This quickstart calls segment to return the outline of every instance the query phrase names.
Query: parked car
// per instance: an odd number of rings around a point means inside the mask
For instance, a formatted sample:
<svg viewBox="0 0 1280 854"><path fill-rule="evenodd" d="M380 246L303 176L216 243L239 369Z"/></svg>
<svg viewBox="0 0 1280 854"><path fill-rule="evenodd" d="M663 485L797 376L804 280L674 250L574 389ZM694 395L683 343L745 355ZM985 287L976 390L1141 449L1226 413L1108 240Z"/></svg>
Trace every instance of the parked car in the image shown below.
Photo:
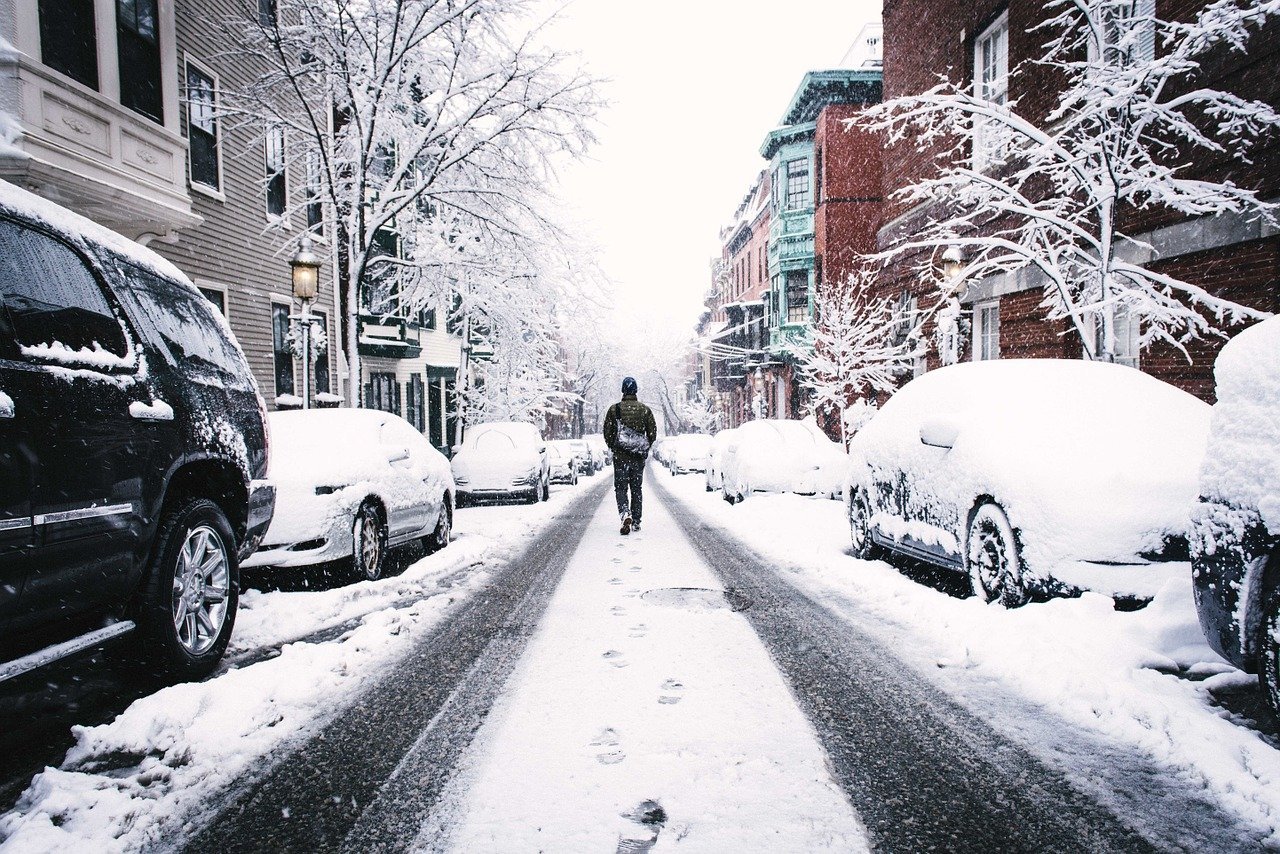
<svg viewBox="0 0 1280 854"><path fill-rule="evenodd" d="M456 448L452 462L454 478L457 487L459 504L481 501L522 499L529 503L549 499L550 471L547 446L537 428L533 424L514 422L493 422L481 424L468 428L464 442Z"/></svg>
<svg viewBox="0 0 1280 854"><path fill-rule="evenodd" d="M1267 320L1238 334L1223 349L1216 362L1217 402L1213 407L1209 437L1200 478L1200 503L1195 512L1191 546L1195 599L1202 629L1211 646L1232 664L1257 674L1270 707L1280 714L1280 320Z"/></svg>
<svg viewBox="0 0 1280 854"><path fill-rule="evenodd" d="M606 466L612 465L613 461L612 454L604 440L601 434L584 435L584 439L592 449L594 459L596 459L598 464L598 470L602 470Z"/></svg>
<svg viewBox="0 0 1280 854"><path fill-rule="evenodd" d="M235 623L240 561L255 549L271 519L275 490L264 481L268 455L264 405L244 357L221 316L181 272L149 250L62 208L0 180L0 662L0 680L127 634L134 654L152 666L190 676L208 673L222 657Z"/></svg>
<svg viewBox="0 0 1280 854"><path fill-rule="evenodd" d="M712 443L711 436L704 434L682 434L672 438L669 454L671 473L678 474L706 471L708 454Z"/></svg>
<svg viewBox="0 0 1280 854"><path fill-rule="evenodd" d="M398 416L373 409L341 409L274 412L268 417L274 446L271 479L278 491L275 516L258 551L242 564L246 568L262 567L291 568L343 561L348 576L356 580L377 580L382 574L388 550L419 539L430 552L448 546L452 527L455 488L448 462L417 429Z"/></svg>
<svg viewBox="0 0 1280 854"><path fill-rule="evenodd" d="M749 497L752 492L792 492L805 495L828 494L832 473L846 470L845 454L810 421L761 419L742 424L728 442L718 460L723 494L727 501L735 503Z"/></svg>
<svg viewBox="0 0 1280 854"><path fill-rule="evenodd" d="M1186 540L1209 419L1209 407L1187 393L1131 368L1096 362L1028 359L965 363L931 371L902 387L850 442L851 470L847 501L854 555L867 558L881 548L968 574L975 594L1013 608L1039 596L1089 589L1124 597L1149 598L1165 581L1188 572Z"/></svg>
<svg viewBox="0 0 1280 854"><path fill-rule="evenodd" d="M713 435L712 440L708 453L705 474L705 484L707 492L721 490L723 481L720 466L725 453L737 434L736 428L728 428L719 431Z"/></svg>
<svg viewBox="0 0 1280 854"><path fill-rule="evenodd" d="M591 447L586 441L579 439L564 440L572 451L578 462L578 473L590 476L598 470L594 458Z"/></svg>
<svg viewBox="0 0 1280 854"><path fill-rule="evenodd" d="M555 484L566 484L575 485L579 482L580 461L575 451L567 442L561 441L548 442L548 459L550 483Z"/></svg>

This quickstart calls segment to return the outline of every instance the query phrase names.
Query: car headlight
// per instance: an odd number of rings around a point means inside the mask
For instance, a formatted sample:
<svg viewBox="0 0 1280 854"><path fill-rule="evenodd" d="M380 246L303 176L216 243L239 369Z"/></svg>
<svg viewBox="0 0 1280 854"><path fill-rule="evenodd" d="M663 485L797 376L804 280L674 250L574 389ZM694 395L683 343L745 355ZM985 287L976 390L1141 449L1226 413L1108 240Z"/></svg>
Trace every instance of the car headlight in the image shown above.
<svg viewBox="0 0 1280 854"><path fill-rule="evenodd" d="M319 496L325 495L329 495L339 491L345 487L338 485L323 485L315 487L314 493Z"/></svg>

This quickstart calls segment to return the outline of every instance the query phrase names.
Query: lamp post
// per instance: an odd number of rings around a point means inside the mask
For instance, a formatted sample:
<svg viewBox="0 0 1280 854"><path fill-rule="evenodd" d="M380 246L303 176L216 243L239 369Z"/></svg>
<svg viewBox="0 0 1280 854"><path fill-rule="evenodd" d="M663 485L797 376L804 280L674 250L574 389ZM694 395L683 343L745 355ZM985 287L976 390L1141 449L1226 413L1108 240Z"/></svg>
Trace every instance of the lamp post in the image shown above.
<svg viewBox="0 0 1280 854"><path fill-rule="evenodd" d="M318 296L319 272L322 261L312 250L309 234L304 234L301 239L298 252L291 261L293 294L301 303L301 310L298 319L301 327L303 358L303 384L302 405L304 410L311 407L311 328L310 307L312 302Z"/></svg>
<svg viewBox="0 0 1280 854"><path fill-rule="evenodd" d="M942 256L942 268L943 274L950 284L952 293L957 295L963 290L964 284L961 274L964 268L964 258L960 246L952 245L945 250Z"/></svg>

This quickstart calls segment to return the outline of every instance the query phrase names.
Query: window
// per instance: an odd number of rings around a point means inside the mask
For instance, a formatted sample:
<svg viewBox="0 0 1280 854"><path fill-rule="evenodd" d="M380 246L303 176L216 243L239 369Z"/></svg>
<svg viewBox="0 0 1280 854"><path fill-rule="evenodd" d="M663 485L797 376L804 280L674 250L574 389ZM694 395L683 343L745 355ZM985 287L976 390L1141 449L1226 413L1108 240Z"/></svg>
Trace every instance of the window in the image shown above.
<svg viewBox="0 0 1280 854"><path fill-rule="evenodd" d="M43 234L4 220L0 220L0 307L17 342L21 347L52 348L67 351L102 351L120 357L129 355L123 330L93 274L80 257L67 246Z"/></svg>
<svg viewBox="0 0 1280 854"><path fill-rule="evenodd" d="M47 66L93 89L99 86L94 0L39 0L38 9L40 27L41 61Z"/></svg>
<svg viewBox="0 0 1280 854"><path fill-rule="evenodd" d="M817 148L815 152L814 175L814 188L815 206L821 205L823 196L823 152L821 148Z"/></svg>
<svg viewBox="0 0 1280 854"><path fill-rule="evenodd" d="M219 121L217 115L217 88L215 78L188 61L186 68L187 116L189 147L190 182L220 191L219 136Z"/></svg>
<svg viewBox="0 0 1280 854"><path fill-rule="evenodd" d="M267 28L274 28L277 22L277 0L258 0L258 17L260 26Z"/></svg>
<svg viewBox="0 0 1280 854"><path fill-rule="evenodd" d="M1126 67L1137 63L1148 62L1154 58L1155 38L1155 0L1129 0L1129 2L1111 4L1100 9L1102 28L1100 33L1101 45L1091 39L1089 45L1089 59L1097 62L1100 47L1103 54L1102 61L1107 65L1115 67Z"/></svg>
<svg viewBox="0 0 1280 854"><path fill-rule="evenodd" d="M287 199L287 190L285 148L285 133L283 128L273 127L267 133L266 139L267 213L274 217L283 217L286 211Z"/></svg>
<svg viewBox="0 0 1280 854"><path fill-rule="evenodd" d="M791 270L786 273L786 299L787 323L806 323L809 319L809 296L808 292L809 278L808 270Z"/></svg>
<svg viewBox="0 0 1280 854"><path fill-rule="evenodd" d="M976 97L995 105L1005 105L1008 99L1008 20L1006 11L976 39L974 49L974 92ZM1000 126L990 119L974 118L973 158L975 170L985 168L1002 158L1007 140Z"/></svg>
<svg viewBox="0 0 1280 854"><path fill-rule="evenodd" d="M1137 368L1140 364L1139 321L1125 308L1117 308L1113 317L1114 359L1115 363ZM1102 325L1096 315L1091 315L1089 319L1093 324L1094 332L1094 353L1101 353L1103 349Z"/></svg>
<svg viewBox="0 0 1280 854"><path fill-rule="evenodd" d="M806 157L789 161L785 164L786 174L786 183L785 206L788 211L804 209L810 205L810 178L809 163Z"/></svg>
<svg viewBox="0 0 1280 854"><path fill-rule="evenodd" d="M406 409L405 418L419 433L424 432L426 427L425 418L425 385L421 376L416 374L409 378L406 389Z"/></svg>
<svg viewBox="0 0 1280 854"><path fill-rule="evenodd" d="M400 387L396 380L394 373L386 372L371 372L370 377L370 382L366 383L366 407L398 415L400 414Z"/></svg>
<svg viewBox="0 0 1280 854"><path fill-rule="evenodd" d="M973 361L1000 359L1000 334L999 301L974 305L973 342Z"/></svg>
<svg viewBox="0 0 1280 854"><path fill-rule="evenodd" d="M197 288L215 307L219 314L227 317L227 296L225 291L216 288L202 287Z"/></svg>
<svg viewBox="0 0 1280 854"><path fill-rule="evenodd" d="M308 229L317 234L323 234L323 204L322 200L323 176L320 152L313 150L308 152L307 160L306 189L306 217Z"/></svg>
<svg viewBox="0 0 1280 854"><path fill-rule="evenodd" d="M272 308L273 352L276 392L277 396L285 394L295 394L293 369L293 356L289 339L290 327L290 306L282 304L273 304Z"/></svg>
<svg viewBox="0 0 1280 854"><path fill-rule="evenodd" d="M117 39L120 85L120 97L122 105L163 124L164 120L161 83L161 72L157 0L117 0Z"/></svg>
<svg viewBox="0 0 1280 854"><path fill-rule="evenodd" d="M329 368L328 323L328 316L324 313L312 314L313 329L317 330L320 336L319 340L324 341L324 346L315 348L315 361L313 369L314 384L316 393L327 393L331 391L331 381Z"/></svg>

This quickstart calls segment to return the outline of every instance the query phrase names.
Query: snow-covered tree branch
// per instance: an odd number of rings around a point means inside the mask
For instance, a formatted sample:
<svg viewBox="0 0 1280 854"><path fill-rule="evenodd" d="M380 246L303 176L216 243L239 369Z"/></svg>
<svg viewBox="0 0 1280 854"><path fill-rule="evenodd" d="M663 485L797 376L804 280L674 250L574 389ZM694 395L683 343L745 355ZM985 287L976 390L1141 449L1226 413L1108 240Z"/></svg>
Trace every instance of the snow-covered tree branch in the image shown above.
<svg viewBox="0 0 1280 854"><path fill-rule="evenodd" d="M929 91L888 101L857 119L884 133L890 145L915 144L936 154L937 173L900 191L902 200L931 209L929 224L889 248L877 261L922 257L921 272L929 276L939 250L955 246L962 251L967 282L1030 268L1042 281L1048 318L1067 321L1079 335L1087 358L1115 359L1117 318L1124 316L1139 327L1138 346L1161 341L1183 351L1188 340L1221 333L1225 326L1266 316L1265 311L1232 302L1193 283L1148 269L1153 249L1124 230L1136 213L1159 209L1190 217L1228 213L1277 225L1280 207L1232 181L1210 179L1194 165L1208 156L1247 163L1252 152L1280 127L1280 114L1274 106L1198 85L1202 65L1209 51L1242 51L1257 28L1280 11L1276 0L1215 0L1188 22L1156 19L1150 0L1052 0L1037 32L1045 38L1044 54L1009 72L1008 80L979 79L969 86L944 78ZM1020 80L1033 77L1062 83L1046 117L1030 116L1021 104L1003 97ZM951 282L939 280L941 297L948 298Z"/></svg>

